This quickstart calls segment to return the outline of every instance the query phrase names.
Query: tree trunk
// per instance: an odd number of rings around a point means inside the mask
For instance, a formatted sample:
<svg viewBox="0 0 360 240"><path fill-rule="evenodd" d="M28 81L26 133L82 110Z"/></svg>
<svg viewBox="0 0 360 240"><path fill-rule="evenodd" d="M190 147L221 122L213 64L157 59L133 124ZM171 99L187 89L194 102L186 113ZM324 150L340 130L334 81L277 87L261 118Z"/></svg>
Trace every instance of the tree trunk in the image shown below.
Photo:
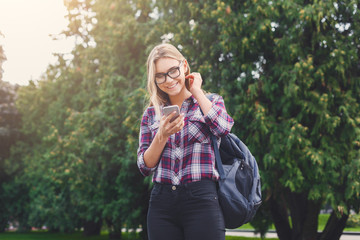
<svg viewBox="0 0 360 240"><path fill-rule="evenodd" d="M303 224L302 239L307 240L315 240L317 239L318 225L318 217L320 212L321 204L320 202L308 201L307 203L307 207L306 216Z"/></svg>
<svg viewBox="0 0 360 240"><path fill-rule="evenodd" d="M274 199L274 196L271 196L269 200L270 209L271 213L277 233L280 240L287 240L291 239L291 230L288 218L287 209L286 211L285 201L276 201L279 199Z"/></svg>
<svg viewBox="0 0 360 240"><path fill-rule="evenodd" d="M318 217L320 210L321 204L318 202L308 200L308 194L300 193L286 192L286 202L284 198L280 200L272 197L270 199L270 209L272 216L277 232L278 236L280 240L316 240L317 238ZM291 217L292 222L291 227L288 218L288 213L287 207L288 207Z"/></svg>
<svg viewBox="0 0 360 240"><path fill-rule="evenodd" d="M6 232L5 231L6 226L7 228L8 223L8 219L6 218L2 218L2 216L0 216L0 233Z"/></svg>
<svg viewBox="0 0 360 240"><path fill-rule="evenodd" d="M343 214L339 219L336 215L334 211L331 214L329 219L328 220L324 230L320 235L318 239L321 240L339 240L342 234L346 224L347 218L348 220L349 215Z"/></svg>
<svg viewBox="0 0 360 240"><path fill-rule="evenodd" d="M292 193L288 193L289 199L289 205L291 214L292 224L292 240L316 240L317 236L318 218L320 211L321 204L320 201L314 201L308 200L308 194L304 193Z"/></svg>
<svg viewBox="0 0 360 240"><path fill-rule="evenodd" d="M6 202L5 198L0 197L0 233L5 232L5 229L8 225L8 211L5 205L6 203ZM0 196L4 196L3 192L2 191L2 187L1 185L4 181L4 179L1 179L3 176L4 175L5 175L1 168L2 168L1 164L2 158L0 155L0 192Z"/></svg>
<svg viewBox="0 0 360 240"><path fill-rule="evenodd" d="M49 227L48 226L48 231L51 233L59 233L60 231L60 229L59 228Z"/></svg>
<svg viewBox="0 0 360 240"><path fill-rule="evenodd" d="M305 220L306 216L307 202L306 194L302 193L299 193L287 192L287 195L289 207L292 223L292 231L291 238L288 239L295 240L302 240L302 237L303 227Z"/></svg>
<svg viewBox="0 0 360 240"><path fill-rule="evenodd" d="M121 240L122 238L122 224L121 220L119 220L115 221L115 222L110 219L112 218L107 218L106 221L107 227L108 225L109 233L109 239L112 240Z"/></svg>
<svg viewBox="0 0 360 240"><path fill-rule="evenodd" d="M92 221L85 221L84 224L84 236L91 236L100 235L100 233L102 225L102 221L100 219L98 222Z"/></svg>
<svg viewBox="0 0 360 240"><path fill-rule="evenodd" d="M19 226L17 230L17 232L24 233L30 232L31 230L31 226L25 223L26 224L19 224Z"/></svg>
<svg viewBox="0 0 360 240"><path fill-rule="evenodd" d="M111 231L113 232L109 232L109 240L121 240L122 238L122 232L120 231Z"/></svg>

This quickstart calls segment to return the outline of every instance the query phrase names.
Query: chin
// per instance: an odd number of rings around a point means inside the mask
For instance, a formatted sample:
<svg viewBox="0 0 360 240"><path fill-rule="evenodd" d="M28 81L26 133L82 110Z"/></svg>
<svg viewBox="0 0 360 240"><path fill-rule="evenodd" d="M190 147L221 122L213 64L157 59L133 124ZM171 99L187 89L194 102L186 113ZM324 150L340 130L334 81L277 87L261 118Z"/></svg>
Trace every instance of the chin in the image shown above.
<svg viewBox="0 0 360 240"><path fill-rule="evenodd" d="M184 89L184 87L180 88L180 87L176 89L174 89L174 90L169 92L168 95L175 96L180 94Z"/></svg>

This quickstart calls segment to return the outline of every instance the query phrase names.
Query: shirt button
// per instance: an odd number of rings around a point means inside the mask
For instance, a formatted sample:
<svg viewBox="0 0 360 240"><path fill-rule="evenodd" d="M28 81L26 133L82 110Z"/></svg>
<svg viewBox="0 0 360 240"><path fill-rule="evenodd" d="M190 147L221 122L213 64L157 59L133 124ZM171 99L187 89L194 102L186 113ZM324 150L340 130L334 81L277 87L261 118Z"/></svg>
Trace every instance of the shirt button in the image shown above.
<svg viewBox="0 0 360 240"><path fill-rule="evenodd" d="M172 186L172 190L176 191L174 190L176 190L176 186Z"/></svg>

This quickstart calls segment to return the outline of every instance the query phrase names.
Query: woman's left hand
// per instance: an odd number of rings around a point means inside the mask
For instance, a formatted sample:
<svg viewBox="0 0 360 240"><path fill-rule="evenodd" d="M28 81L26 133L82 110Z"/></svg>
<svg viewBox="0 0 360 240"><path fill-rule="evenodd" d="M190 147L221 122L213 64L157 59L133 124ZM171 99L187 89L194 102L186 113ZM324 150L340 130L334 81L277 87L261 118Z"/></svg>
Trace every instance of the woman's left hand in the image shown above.
<svg viewBox="0 0 360 240"><path fill-rule="evenodd" d="M197 100L204 115L204 116L207 115L210 110L212 106L212 102L207 98L203 90L201 89L203 80L202 79L201 74L197 72L194 72L189 74L185 77L186 81L188 78L189 82L189 90L196 100Z"/></svg>
<svg viewBox="0 0 360 240"><path fill-rule="evenodd" d="M190 91L193 95L200 90L201 91L202 82L203 82L202 78L200 73L196 72L192 72L194 73L191 73L186 76L185 75L185 79L189 79L189 89Z"/></svg>

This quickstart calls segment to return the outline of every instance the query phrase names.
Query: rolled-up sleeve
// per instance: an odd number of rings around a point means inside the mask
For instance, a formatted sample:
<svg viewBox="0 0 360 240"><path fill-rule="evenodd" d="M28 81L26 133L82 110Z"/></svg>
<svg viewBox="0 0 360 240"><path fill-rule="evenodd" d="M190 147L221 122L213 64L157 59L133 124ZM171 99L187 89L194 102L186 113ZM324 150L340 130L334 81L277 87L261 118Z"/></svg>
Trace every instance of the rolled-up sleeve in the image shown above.
<svg viewBox="0 0 360 240"><path fill-rule="evenodd" d="M215 136L220 137L227 135L231 130L232 127L234 123L233 119L229 116L226 110L223 98L220 96L215 94L212 96L211 103L212 101L212 106L210 110L206 116L204 116L205 121L210 128L210 130Z"/></svg>
<svg viewBox="0 0 360 240"><path fill-rule="evenodd" d="M152 141L152 134L149 127L149 110L147 109L144 113L142 119L140 127L139 140L139 147L137 153L137 164L140 171L144 176L148 176L153 172L156 170L157 166L150 168L145 165L144 158L144 154L145 152L149 147Z"/></svg>

